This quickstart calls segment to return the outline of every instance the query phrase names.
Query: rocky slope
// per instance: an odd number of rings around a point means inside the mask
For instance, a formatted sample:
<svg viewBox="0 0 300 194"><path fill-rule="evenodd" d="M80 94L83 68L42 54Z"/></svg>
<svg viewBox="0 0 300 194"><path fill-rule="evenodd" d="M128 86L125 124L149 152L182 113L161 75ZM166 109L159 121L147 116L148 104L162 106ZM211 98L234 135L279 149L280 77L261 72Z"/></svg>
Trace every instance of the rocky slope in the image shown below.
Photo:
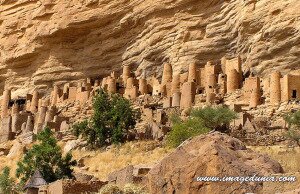
<svg viewBox="0 0 300 194"><path fill-rule="evenodd" d="M259 154L248 149L245 146L241 141L220 133L216 132L211 134L199 136L185 142L172 153L164 158L155 166L151 169L147 176L148 180L148 186L150 193L261 193L262 185L260 182L242 182L244 183L229 181L230 182L215 181L207 181L209 182L201 181L197 182L197 177L215 176L220 177L234 177L238 176L243 177L250 177L254 175L258 177L265 176L269 176L275 173L282 173L283 169L279 163L269 158L268 156Z"/></svg>
<svg viewBox="0 0 300 194"><path fill-rule="evenodd" d="M61 82L78 79L85 77L95 77L110 73L113 70L119 71L122 64L133 64L138 67L137 72L138 76L143 69L150 73L161 68L163 62L170 62L176 71L186 70L189 63L195 62L201 66L208 60L217 60L225 55L230 58L239 54L242 58L244 70L252 66L257 73L267 74L274 68L287 71L299 65L300 41L300 2L296 0L206 0L197 1L193 0L111 0L71 0L0 0L0 88L3 89L4 83L15 88L31 88L35 85L41 88L47 88L55 82Z"/></svg>

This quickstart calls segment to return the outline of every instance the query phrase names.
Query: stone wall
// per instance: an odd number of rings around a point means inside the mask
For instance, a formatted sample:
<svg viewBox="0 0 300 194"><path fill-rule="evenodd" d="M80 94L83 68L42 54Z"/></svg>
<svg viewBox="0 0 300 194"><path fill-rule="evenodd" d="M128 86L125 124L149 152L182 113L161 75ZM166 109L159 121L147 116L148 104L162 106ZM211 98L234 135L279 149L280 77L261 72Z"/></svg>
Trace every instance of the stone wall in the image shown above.
<svg viewBox="0 0 300 194"><path fill-rule="evenodd" d="M84 192L98 192L101 188L103 186L107 183L105 182L100 181L80 182L72 180L59 180L55 182L49 184L47 189L47 193L44 194L80 194ZM45 188L40 189L43 190L45 190Z"/></svg>

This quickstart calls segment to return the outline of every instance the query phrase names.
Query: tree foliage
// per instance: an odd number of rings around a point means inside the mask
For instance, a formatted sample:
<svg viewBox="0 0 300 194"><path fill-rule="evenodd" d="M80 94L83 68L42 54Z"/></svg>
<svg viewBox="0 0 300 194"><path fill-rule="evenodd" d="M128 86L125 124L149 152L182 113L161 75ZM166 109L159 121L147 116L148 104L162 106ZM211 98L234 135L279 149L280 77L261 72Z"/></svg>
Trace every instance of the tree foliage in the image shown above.
<svg viewBox="0 0 300 194"><path fill-rule="evenodd" d="M15 181L14 179L10 177L10 169L9 167L5 167L2 171L2 173L0 175L0 193L7 194L13 194L16 187Z"/></svg>
<svg viewBox="0 0 300 194"><path fill-rule="evenodd" d="M236 112L233 111L226 107L225 107L219 106L221 107L212 108L214 107L197 108L192 110L191 113L191 117L197 118L201 120L205 127L206 127L212 130L217 130L222 128L224 129L228 128L229 123L235 119L237 118L237 116Z"/></svg>
<svg viewBox="0 0 300 194"><path fill-rule="evenodd" d="M23 183L27 181L33 174L37 169L40 171L44 178L48 182L52 182L64 178L71 178L73 170L72 167L76 165L76 161L72 159L71 153L67 153L64 157L62 154L61 148L57 145L57 139L53 136L53 132L47 127L37 135L38 143L33 146L24 156L22 160L18 162L18 167L16 173L17 177L20 178Z"/></svg>
<svg viewBox="0 0 300 194"><path fill-rule="evenodd" d="M289 127L298 128L300 128L300 111L296 111L298 112L290 113L284 116L285 121L289 124Z"/></svg>
<svg viewBox="0 0 300 194"><path fill-rule="evenodd" d="M93 108L94 112L90 120L86 120L75 124L73 127L74 134L78 136L81 135L85 138L92 147L97 147L112 143L119 143L124 141L127 134L129 130L135 126L138 115L136 111L134 111L130 102L130 101L117 94L111 95L111 96L104 91L103 90L99 90L93 101Z"/></svg>
<svg viewBox="0 0 300 194"><path fill-rule="evenodd" d="M205 127L203 124L202 120L198 118L191 117L184 121L177 115L172 115L171 117L172 127L171 131L168 134L167 138L167 142L168 146L172 147L176 147L178 146L184 141L192 137L209 132L209 128Z"/></svg>
<svg viewBox="0 0 300 194"><path fill-rule="evenodd" d="M223 107L211 108L213 107L202 108L192 109L190 115L186 120L182 120L179 115L171 115L172 128L167 137L167 144L171 147L176 147L180 145L185 140L198 135L206 133L213 130L217 130L221 128L226 128L232 120L237 118L236 113L227 108Z"/></svg>
<svg viewBox="0 0 300 194"><path fill-rule="evenodd" d="M296 111L298 112L288 114L284 116L285 121L288 123L288 130L286 134L286 138L287 137L293 141L299 146L300 146L300 115L300 111Z"/></svg>

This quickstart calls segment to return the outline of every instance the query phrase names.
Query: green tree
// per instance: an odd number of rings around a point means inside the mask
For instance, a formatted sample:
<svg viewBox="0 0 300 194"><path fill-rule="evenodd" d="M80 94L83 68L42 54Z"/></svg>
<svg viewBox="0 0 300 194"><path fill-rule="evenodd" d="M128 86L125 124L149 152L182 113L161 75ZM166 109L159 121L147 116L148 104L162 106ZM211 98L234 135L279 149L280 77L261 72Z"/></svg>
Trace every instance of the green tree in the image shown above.
<svg viewBox="0 0 300 194"><path fill-rule="evenodd" d="M112 142L116 143L121 142L123 141L124 137L128 132L129 129L134 127L136 123L136 119L138 118L137 113L132 108L130 101L124 98L119 95L113 95L111 99L111 101L112 107L110 111L111 119L109 122L112 130Z"/></svg>
<svg viewBox="0 0 300 194"><path fill-rule="evenodd" d="M16 173L17 177L20 178L22 183L25 183L33 174L37 169L40 171L44 178L48 182L52 182L64 178L71 178L73 170L72 167L76 165L76 161L72 160L72 156L69 152L64 156L62 155L61 148L57 145L57 141L52 132L47 126L43 131L40 132L37 136L38 143L33 146L25 155L22 160L18 162L18 167Z"/></svg>
<svg viewBox="0 0 300 194"><path fill-rule="evenodd" d="M7 194L11 194L15 193L12 191L15 190L16 184L15 185L15 181L14 179L10 177L10 169L9 167L5 167L2 171L2 173L0 175L0 193Z"/></svg>
<svg viewBox="0 0 300 194"><path fill-rule="evenodd" d="M93 102L93 108L94 112L91 119L91 125L90 123L91 129L89 135L87 138L92 146L100 146L104 145L107 138L109 138L112 133L112 129L110 127L109 122L111 118L110 109L111 111L112 107L110 96L105 91L101 89L97 92L99 93L94 97ZM93 136L95 137L90 137Z"/></svg>
<svg viewBox="0 0 300 194"><path fill-rule="evenodd" d="M136 123L136 121L139 117L137 112L133 110L132 105L130 101L117 94L112 95L108 95L105 91L101 89L98 92L93 101L93 107L94 113L89 121L86 120L73 125L73 131L76 136L82 135L92 147L97 147L112 143L119 143L124 141L128 131L134 127Z"/></svg>
<svg viewBox="0 0 300 194"><path fill-rule="evenodd" d="M83 121L75 123L72 127L73 133L75 135L78 137L81 135L86 139L89 144L93 144L98 141L97 140L96 131L90 126L91 124L89 120L83 120Z"/></svg>
<svg viewBox="0 0 300 194"><path fill-rule="evenodd" d="M203 121L204 126L212 130L224 130L228 129L229 123L235 119L237 118L237 116L236 112L233 111L226 107L218 107L214 108L209 106L209 107L193 109L191 112L191 117L197 118Z"/></svg>
<svg viewBox="0 0 300 194"><path fill-rule="evenodd" d="M288 130L286 134L286 138L287 137L293 141L299 146L300 146L300 115L300 111L298 111L294 113L290 113L284 116L285 121L288 123Z"/></svg>
<svg viewBox="0 0 300 194"><path fill-rule="evenodd" d="M88 120L84 120L84 121L76 123L72 126L73 131L74 135L79 136L80 134L87 133L88 123L89 125Z"/></svg>

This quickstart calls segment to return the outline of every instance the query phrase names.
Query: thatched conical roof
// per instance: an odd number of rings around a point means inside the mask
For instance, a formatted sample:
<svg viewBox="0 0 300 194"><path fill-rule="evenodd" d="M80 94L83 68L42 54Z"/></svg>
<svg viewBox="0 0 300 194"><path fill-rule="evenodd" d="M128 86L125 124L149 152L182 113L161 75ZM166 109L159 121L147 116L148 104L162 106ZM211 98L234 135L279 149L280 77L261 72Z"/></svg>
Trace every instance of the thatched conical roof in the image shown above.
<svg viewBox="0 0 300 194"><path fill-rule="evenodd" d="M37 170L35 172L27 182L24 188L24 189L33 188L39 188L39 187L47 184L47 183L44 179L41 173Z"/></svg>

